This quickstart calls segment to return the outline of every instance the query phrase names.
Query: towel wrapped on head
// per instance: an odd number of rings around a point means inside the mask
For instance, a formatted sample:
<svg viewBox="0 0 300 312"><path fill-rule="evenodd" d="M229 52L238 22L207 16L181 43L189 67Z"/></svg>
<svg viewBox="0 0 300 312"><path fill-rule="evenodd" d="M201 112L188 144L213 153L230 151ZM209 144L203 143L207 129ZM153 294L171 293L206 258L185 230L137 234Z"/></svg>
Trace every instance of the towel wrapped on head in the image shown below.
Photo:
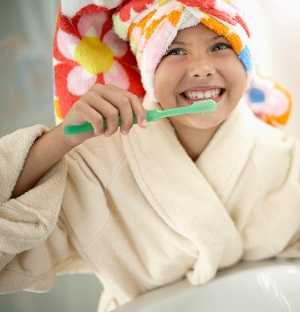
<svg viewBox="0 0 300 312"><path fill-rule="evenodd" d="M250 32L243 18L237 8L229 2L221 0L209 0L205 1L193 0L146 0L144 1L132 0L113 15L114 27L115 31L122 39L130 42L131 49L136 57L141 74L143 85L150 98L150 101L157 102L154 90L154 77L155 71L162 58L180 30L197 25L201 23L225 38L230 42L234 50L244 66L246 72L250 72L252 68L250 46ZM144 7L140 4L144 3Z"/></svg>
<svg viewBox="0 0 300 312"><path fill-rule="evenodd" d="M55 112L57 124L61 121L73 104L95 83L112 84L143 97L145 93L154 104L156 100L154 89L154 73L161 59L180 30L197 25L201 23L217 33L225 37L231 44L249 76L249 88L245 95L246 102L257 116L266 122L274 126L282 126L288 122L291 112L292 104L290 95L282 86L267 79L257 76L254 69L250 30L244 17L235 1L225 0L120 0L113 1L97 0L86 0L78 3L68 0L63 0L58 17L54 43L54 52Z"/></svg>

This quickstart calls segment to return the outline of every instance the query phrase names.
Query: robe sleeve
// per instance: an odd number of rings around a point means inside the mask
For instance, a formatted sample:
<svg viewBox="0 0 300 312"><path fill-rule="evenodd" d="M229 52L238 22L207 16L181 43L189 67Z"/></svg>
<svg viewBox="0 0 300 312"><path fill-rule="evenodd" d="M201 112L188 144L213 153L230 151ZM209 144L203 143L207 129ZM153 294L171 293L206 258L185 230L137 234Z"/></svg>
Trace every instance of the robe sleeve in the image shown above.
<svg viewBox="0 0 300 312"><path fill-rule="evenodd" d="M22 290L45 291L52 287L57 273L72 271L89 271L81 259L71 242L65 224L61 208L63 200L67 177L67 166L66 159L61 160L44 175L34 187L17 198L11 199L13 190L24 165L30 148L38 137L49 130L42 125L37 125L18 130L0 139L0 294Z"/></svg>
<svg viewBox="0 0 300 312"><path fill-rule="evenodd" d="M291 161L287 176L288 176L286 188L290 190L291 196L286 198L285 203L287 207L287 211L290 206L292 210L294 206L294 214L292 214L290 224L285 224L287 225L282 227L287 229L290 233L289 239L283 250L275 257L278 258L300 258L300 141L296 140L290 156Z"/></svg>
<svg viewBox="0 0 300 312"><path fill-rule="evenodd" d="M282 135L279 142L277 134L275 139L270 136L267 140L261 139L257 153L251 158L249 167L245 170L246 174L240 184L243 185L244 211L238 216L239 220L239 225L244 244L244 259L253 261L270 258L300 258L300 143L298 139Z"/></svg>

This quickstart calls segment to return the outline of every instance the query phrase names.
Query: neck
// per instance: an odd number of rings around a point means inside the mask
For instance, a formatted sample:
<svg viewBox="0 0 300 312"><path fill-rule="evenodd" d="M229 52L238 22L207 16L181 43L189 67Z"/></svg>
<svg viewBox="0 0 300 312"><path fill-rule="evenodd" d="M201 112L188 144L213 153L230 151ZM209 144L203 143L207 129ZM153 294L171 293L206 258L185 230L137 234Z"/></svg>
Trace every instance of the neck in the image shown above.
<svg viewBox="0 0 300 312"><path fill-rule="evenodd" d="M180 124L172 123L176 133L178 139L183 147L186 151L190 158L194 161L196 161L202 152L206 147L218 129L220 127L218 126L214 128L206 129L198 129L190 128L184 125Z"/></svg>

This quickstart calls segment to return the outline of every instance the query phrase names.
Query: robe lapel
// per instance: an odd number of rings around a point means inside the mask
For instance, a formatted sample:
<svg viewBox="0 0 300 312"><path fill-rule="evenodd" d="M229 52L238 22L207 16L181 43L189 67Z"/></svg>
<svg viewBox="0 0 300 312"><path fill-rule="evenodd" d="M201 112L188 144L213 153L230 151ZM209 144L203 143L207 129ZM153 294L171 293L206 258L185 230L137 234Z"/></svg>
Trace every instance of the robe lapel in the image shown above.
<svg viewBox="0 0 300 312"><path fill-rule="evenodd" d="M249 108L244 102L240 102L240 103L227 121L219 128L214 137L210 142L207 147L196 161L196 165L206 178L208 182L214 189L224 204L228 200L249 157L254 144L255 130L255 124L254 119L256 118Z"/></svg>
<svg viewBox="0 0 300 312"><path fill-rule="evenodd" d="M239 109L232 114L230 119L222 126L225 130L214 138L218 141L209 144L207 152L194 163L187 154L178 140L170 123L167 119L157 122L149 123L147 129L133 128L128 136L122 136L123 145L130 167L138 185L153 208L157 213L173 230L191 240L196 246L199 252L197 260L192 270L186 274L192 284L202 284L213 278L221 262L224 266L232 264L240 259L242 252L242 246L240 237L221 200L224 196L221 187L225 185L225 196L230 188L226 183L227 179L233 186L238 169L242 167L242 162L245 161L246 155L238 163L236 159L240 154L232 141L238 134L234 135L232 139L228 139L232 147L226 148L225 142L218 142L230 135L232 124L231 119L239 118L234 116L239 113ZM220 162L220 151L231 155L225 157L225 162ZM234 159L235 163L227 163ZM219 174L223 178L218 178Z"/></svg>

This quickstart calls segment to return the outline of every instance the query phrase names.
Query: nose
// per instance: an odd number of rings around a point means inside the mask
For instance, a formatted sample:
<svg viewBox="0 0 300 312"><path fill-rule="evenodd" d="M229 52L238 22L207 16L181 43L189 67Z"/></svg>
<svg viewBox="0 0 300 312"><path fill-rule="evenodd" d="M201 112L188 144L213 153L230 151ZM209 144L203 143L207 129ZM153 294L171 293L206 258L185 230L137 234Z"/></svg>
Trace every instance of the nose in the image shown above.
<svg viewBox="0 0 300 312"><path fill-rule="evenodd" d="M211 77L215 74L216 71L213 65L206 62L193 62L195 63L191 64L189 71L189 74L190 78L198 78L203 79Z"/></svg>

